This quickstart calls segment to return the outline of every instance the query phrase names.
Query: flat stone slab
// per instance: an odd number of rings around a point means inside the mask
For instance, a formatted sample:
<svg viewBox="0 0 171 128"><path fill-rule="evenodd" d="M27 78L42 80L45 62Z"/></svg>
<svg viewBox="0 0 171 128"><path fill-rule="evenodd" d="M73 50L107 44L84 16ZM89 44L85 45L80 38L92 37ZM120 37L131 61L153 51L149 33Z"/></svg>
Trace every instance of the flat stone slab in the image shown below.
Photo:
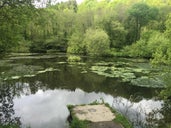
<svg viewBox="0 0 171 128"><path fill-rule="evenodd" d="M102 105L90 105L80 106L76 106L73 108L73 112L75 115L79 120L87 120L93 122L100 122L113 121L113 120L115 117L114 113L110 112L112 111L107 107L105 105L101 104ZM101 128L100 126L97 128Z"/></svg>

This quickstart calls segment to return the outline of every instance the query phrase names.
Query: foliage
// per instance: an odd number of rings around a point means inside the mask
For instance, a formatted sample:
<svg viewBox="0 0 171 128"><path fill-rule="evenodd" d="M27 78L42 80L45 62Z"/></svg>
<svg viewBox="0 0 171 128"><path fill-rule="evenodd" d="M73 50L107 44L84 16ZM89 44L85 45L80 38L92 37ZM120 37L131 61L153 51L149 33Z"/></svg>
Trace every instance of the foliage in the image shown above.
<svg viewBox="0 0 171 128"><path fill-rule="evenodd" d="M160 96L164 98L163 99L167 100L168 98L170 101L171 97L171 83L170 85L171 79L170 80L171 75L170 70L165 76L165 86L167 87L160 92ZM167 68L167 70L168 70L168 69Z"/></svg>
<svg viewBox="0 0 171 128"><path fill-rule="evenodd" d="M144 26L151 20L157 19L156 18L156 17L158 14L158 9L153 7L148 6L146 3L136 3L136 5L135 3L129 11L131 19L132 17L135 23L135 33L133 34L136 34L134 42L135 41L136 41L140 39L141 29Z"/></svg>
<svg viewBox="0 0 171 128"><path fill-rule="evenodd" d="M69 55L68 60L70 62L77 62L81 61L81 57L79 56L73 55Z"/></svg>
<svg viewBox="0 0 171 128"><path fill-rule="evenodd" d="M138 57L151 58L153 64L154 63L160 62L156 60L159 59L161 63L165 63L165 59L164 56L168 54L169 50L168 51L166 50L167 48L169 49L168 44L169 46L169 41L165 36L164 34L157 31L151 30L152 31L147 30L149 31L143 31L141 37L141 39L135 43L134 43L131 45L124 48L124 50L129 56L134 57ZM167 56L166 58L168 59Z"/></svg>
<svg viewBox="0 0 171 128"><path fill-rule="evenodd" d="M124 128L133 128L133 127L126 117L125 117L119 113L117 113L116 118L113 120L122 124Z"/></svg>
<svg viewBox="0 0 171 128"><path fill-rule="evenodd" d="M0 23L1 21L0 28L0 33L4 33L0 35L0 52L7 52L12 50L10 49L17 46L19 41L22 41L24 37L24 33L25 27L27 23L30 19L32 16L33 11L34 13L34 8L30 5L26 4L24 0L20 1L13 1L6 0L8 1L1 1L2 6L0 9Z"/></svg>
<svg viewBox="0 0 171 128"><path fill-rule="evenodd" d="M126 52L128 56L133 57L149 57L149 53L147 52L149 52L147 48L147 42L144 41L144 40L140 40L138 41L135 43L134 43L130 46L128 46L124 48L124 52Z"/></svg>
<svg viewBox="0 0 171 128"><path fill-rule="evenodd" d="M68 9L68 10L71 10L75 12L77 12L78 8L76 0L69 0L65 2L62 2L58 4L58 3L56 7L58 10L65 10ZM48 6L50 7L51 5ZM51 3L50 4L51 4Z"/></svg>
<svg viewBox="0 0 171 128"><path fill-rule="evenodd" d="M120 113L116 111L116 110L111 107L110 106L109 104L105 103L105 107L106 105L112 112L113 113L116 115L116 118L113 120L123 125L124 128L133 128L133 127L129 120L124 116Z"/></svg>
<svg viewBox="0 0 171 128"><path fill-rule="evenodd" d="M112 21L111 24L110 28L111 28L110 38L111 42L111 47L118 48L120 49L121 48L125 45L126 36L127 32L126 31L121 23L116 21L117 22Z"/></svg>
<svg viewBox="0 0 171 128"><path fill-rule="evenodd" d="M70 53L83 54L85 53L85 44L83 44L83 41L84 37L78 33L76 33L72 34L72 36L70 38L69 43L68 41L67 53Z"/></svg>
<svg viewBox="0 0 171 128"><path fill-rule="evenodd" d="M133 48L139 48L144 50L140 51L136 50L137 56L154 57L150 54L152 54L151 49L146 48L146 40L144 40L143 36L144 28L147 32L153 30L160 32L164 32L167 38L169 38L169 28L170 21L168 15L170 11L170 7L167 2L159 1L158 0L157 4L153 1L149 1L139 2L142 0L134 1L131 0L125 1L118 0L114 1L108 1L86 0L79 5L77 5L76 0L71 0L53 5L50 0L46 4L46 8L33 8L32 3L35 1L20 0L22 1L8 1L3 0L0 4L0 23L1 21L0 30L1 33L0 38L0 52L6 52L10 51L17 52L21 52L30 50L30 52L36 52L59 51L71 53L95 55L105 54L106 51L110 56L121 55L125 55L125 53L122 53L122 48L133 43L137 42L137 44L133 44ZM106 40L103 44L105 50L102 49L102 53L99 53L101 43L91 44L89 40L95 40L96 35L96 42L98 38L103 42ZM135 53L131 48L126 50L131 51L130 56ZM95 34L89 35L93 29ZM95 49L90 49L91 46L95 46ZM101 33L105 38L100 38ZM103 34L99 31L104 31ZM109 47L107 42L110 42ZM104 36L106 34L109 36ZM111 50L111 48L116 50ZM92 39L89 38L92 36Z"/></svg>
<svg viewBox="0 0 171 128"><path fill-rule="evenodd" d="M85 44L87 54L92 55L102 55L104 54L110 49L109 44L110 46L109 42L109 38L105 31L104 31L100 29L88 29L85 34L84 42Z"/></svg>
<svg viewBox="0 0 171 128"><path fill-rule="evenodd" d="M5 7L8 6L12 7L25 6L32 6L32 0L22 0L18 1L14 0L1 0L0 5L0 9Z"/></svg>
<svg viewBox="0 0 171 128"><path fill-rule="evenodd" d="M75 117L74 117L70 125L70 128L88 128L88 126L86 125L88 125L86 121L82 121Z"/></svg>
<svg viewBox="0 0 171 128"><path fill-rule="evenodd" d="M168 16L168 17L165 23L166 25L166 29L165 33L166 37L169 37L167 38L171 39L171 20L170 22L171 18L171 12Z"/></svg>

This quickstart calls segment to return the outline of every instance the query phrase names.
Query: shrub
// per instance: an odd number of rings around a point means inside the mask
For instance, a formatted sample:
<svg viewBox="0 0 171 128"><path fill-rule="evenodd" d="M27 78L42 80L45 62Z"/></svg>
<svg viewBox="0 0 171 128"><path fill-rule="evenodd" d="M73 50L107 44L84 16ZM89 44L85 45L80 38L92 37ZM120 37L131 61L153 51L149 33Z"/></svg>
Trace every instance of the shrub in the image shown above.
<svg viewBox="0 0 171 128"><path fill-rule="evenodd" d="M85 43L86 49L87 54L91 55L95 55L99 56L105 54L110 48L109 38L106 32L100 29L88 29L85 34L84 43Z"/></svg>
<svg viewBox="0 0 171 128"><path fill-rule="evenodd" d="M77 33L74 33L70 38L68 44L67 53L70 53L83 54L85 53L85 45L83 43L83 36Z"/></svg>
<svg viewBox="0 0 171 128"><path fill-rule="evenodd" d="M124 50L129 56L134 57L139 57L152 58L152 60L156 63L159 58L160 62L162 60L164 61L161 63L166 63L164 62L168 56L167 54L169 54L167 49L169 49L169 41L162 33L154 31L148 31L143 33L142 34L141 39L135 43L134 43L130 46L125 47Z"/></svg>
<svg viewBox="0 0 171 128"><path fill-rule="evenodd" d="M71 62L77 62L81 61L81 57L75 55L71 55L68 57L68 61Z"/></svg>

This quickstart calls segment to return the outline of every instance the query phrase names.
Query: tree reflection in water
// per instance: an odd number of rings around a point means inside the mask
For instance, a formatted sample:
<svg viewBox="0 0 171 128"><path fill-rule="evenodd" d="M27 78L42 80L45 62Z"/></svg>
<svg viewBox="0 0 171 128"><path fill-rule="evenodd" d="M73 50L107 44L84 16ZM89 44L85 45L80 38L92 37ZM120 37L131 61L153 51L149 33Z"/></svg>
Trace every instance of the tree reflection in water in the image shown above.
<svg viewBox="0 0 171 128"><path fill-rule="evenodd" d="M9 84L3 83L1 83L0 86L0 124L3 125L11 125L15 124L16 125L20 125L21 123L20 124L20 119L19 117L15 117L14 115L15 113L13 107L14 105L13 100L15 93L15 88L12 88Z"/></svg>
<svg viewBox="0 0 171 128"><path fill-rule="evenodd" d="M132 99L132 97L129 98L131 99L126 99L122 97L117 97L113 99L113 103L112 105L116 110L120 112L130 120L133 124L134 128L158 128L160 124L159 125L160 120L163 120L163 113L161 111L163 107L163 105L162 107L163 101L152 99L146 99L140 98L137 102L137 99Z"/></svg>
<svg viewBox="0 0 171 128"><path fill-rule="evenodd" d="M163 117L160 121L159 126L159 128L164 128L162 127L167 128L171 128L171 100L169 100L171 99L167 100L163 103L162 108L160 111L161 114L162 112Z"/></svg>

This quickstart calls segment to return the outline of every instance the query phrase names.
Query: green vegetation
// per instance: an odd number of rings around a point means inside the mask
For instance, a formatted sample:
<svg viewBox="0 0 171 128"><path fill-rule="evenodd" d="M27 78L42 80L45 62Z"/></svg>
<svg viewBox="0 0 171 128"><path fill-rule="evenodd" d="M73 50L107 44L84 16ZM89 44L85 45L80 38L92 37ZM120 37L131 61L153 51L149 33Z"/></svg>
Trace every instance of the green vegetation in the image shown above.
<svg viewBox="0 0 171 128"><path fill-rule="evenodd" d="M133 127L126 117L125 118L122 114L118 113L117 112L116 117L114 120L115 121L122 124L124 128L133 128Z"/></svg>
<svg viewBox="0 0 171 128"><path fill-rule="evenodd" d="M170 0L147 0L138 0L134 1L130 0L116 0L112 1L108 0L84 0L81 4L77 5L76 0L71 0L53 5L50 0L46 3L46 7L42 7L36 8L33 4L35 0L1 0L0 5L0 53L13 52L33 52L38 53L55 52L57 51L70 53L97 56L118 56L133 57L146 58L150 59L152 64L159 65L171 65L171 4ZM71 60L79 61L76 58ZM170 90L170 85L167 89Z"/></svg>
<svg viewBox="0 0 171 128"><path fill-rule="evenodd" d="M88 128L88 124L87 121L82 121L75 117L72 119L71 125L70 123L70 128Z"/></svg>
<svg viewBox="0 0 171 128"><path fill-rule="evenodd" d="M171 52L169 45L170 45L170 29L171 7L169 1L158 1L157 3L153 1L142 1L140 0L132 2L131 0L125 1L120 0L110 1L106 0L102 1L92 0L90 1L86 0L79 5L77 5L76 0L71 0L54 5L49 1L45 8L36 8L29 2L25 0L21 2L14 1L14 2L9 1L7 5L5 1L1 2L0 15L0 23L1 21L0 29L1 33L0 38L0 52L39 52L64 51L62 52L98 56L120 56L141 57L150 58L153 64L170 64Z"/></svg>
<svg viewBox="0 0 171 128"><path fill-rule="evenodd" d="M91 71L99 75L105 76L107 77L118 78L122 80L124 82L128 82L132 84L132 85L145 87L154 88L165 88L164 83L165 79L163 78L168 74L162 73L162 76L161 73L159 69L154 69L158 71L158 73L157 73L151 69L141 67L141 66L136 65L136 68L135 65L131 65L131 63L125 63L121 62L115 63L110 62L108 63L95 63L95 65L90 68Z"/></svg>
<svg viewBox="0 0 171 128"><path fill-rule="evenodd" d="M69 55L68 57L68 61L71 62L77 62L81 61L81 57L79 56L73 55Z"/></svg>
<svg viewBox="0 0 171 128"><path fill-rule="evenodd" d="M109 40L108 36L105 32L105 31L98 29L94 30L92 29L88 29L85 34L85 38L84 41L86 49L87 54L92 55L102 55L106 53L107 51L108 49L109 51Z"/></svg>
<svg viewBox="0 0 171 128"><path fill-rule="evenodd" d="M50 67L45 69L42 67L41 66L27 65L13 64L15 65L9 65L5 67L8 69L6 72L3 72L2 71L0 80L5 81L7 80L18 79L26 77L28 78L29 77L33 77L39 74L47 72L55 71L59 71L59 69L57 69ZM9 63L4 63L7 64Z"/></svg>
<svg viewBox="0 0 171 128"><path fill-rule="evenodd" d="M2 125L0 123L0 128L20 128L20 126L15 124Z"/></svg>
<svg viewBox="0 0 171 128"><path fill-rule="evenodd" d="M166 89L162 90L160 94L161 97L163 97L163 99L168 100L166 99L171 99L171 84L170 83L171 81L170 76L171 78L171 74L169 71L165 76L165 83Z"/></svg>
<svg viewBox="0 0 171 128"><path fill-rule="evenodd" d="M105 103L105 107L106 105L109 109L110 107L110 109L112 112L113 113L117 116L116 117L114 120L115 121L121 124L123 124L121 125L125 128L133 128L133 127L129 120L124 116L118 112L113 109L113 108L108 105L110 104Z"/></svg>

